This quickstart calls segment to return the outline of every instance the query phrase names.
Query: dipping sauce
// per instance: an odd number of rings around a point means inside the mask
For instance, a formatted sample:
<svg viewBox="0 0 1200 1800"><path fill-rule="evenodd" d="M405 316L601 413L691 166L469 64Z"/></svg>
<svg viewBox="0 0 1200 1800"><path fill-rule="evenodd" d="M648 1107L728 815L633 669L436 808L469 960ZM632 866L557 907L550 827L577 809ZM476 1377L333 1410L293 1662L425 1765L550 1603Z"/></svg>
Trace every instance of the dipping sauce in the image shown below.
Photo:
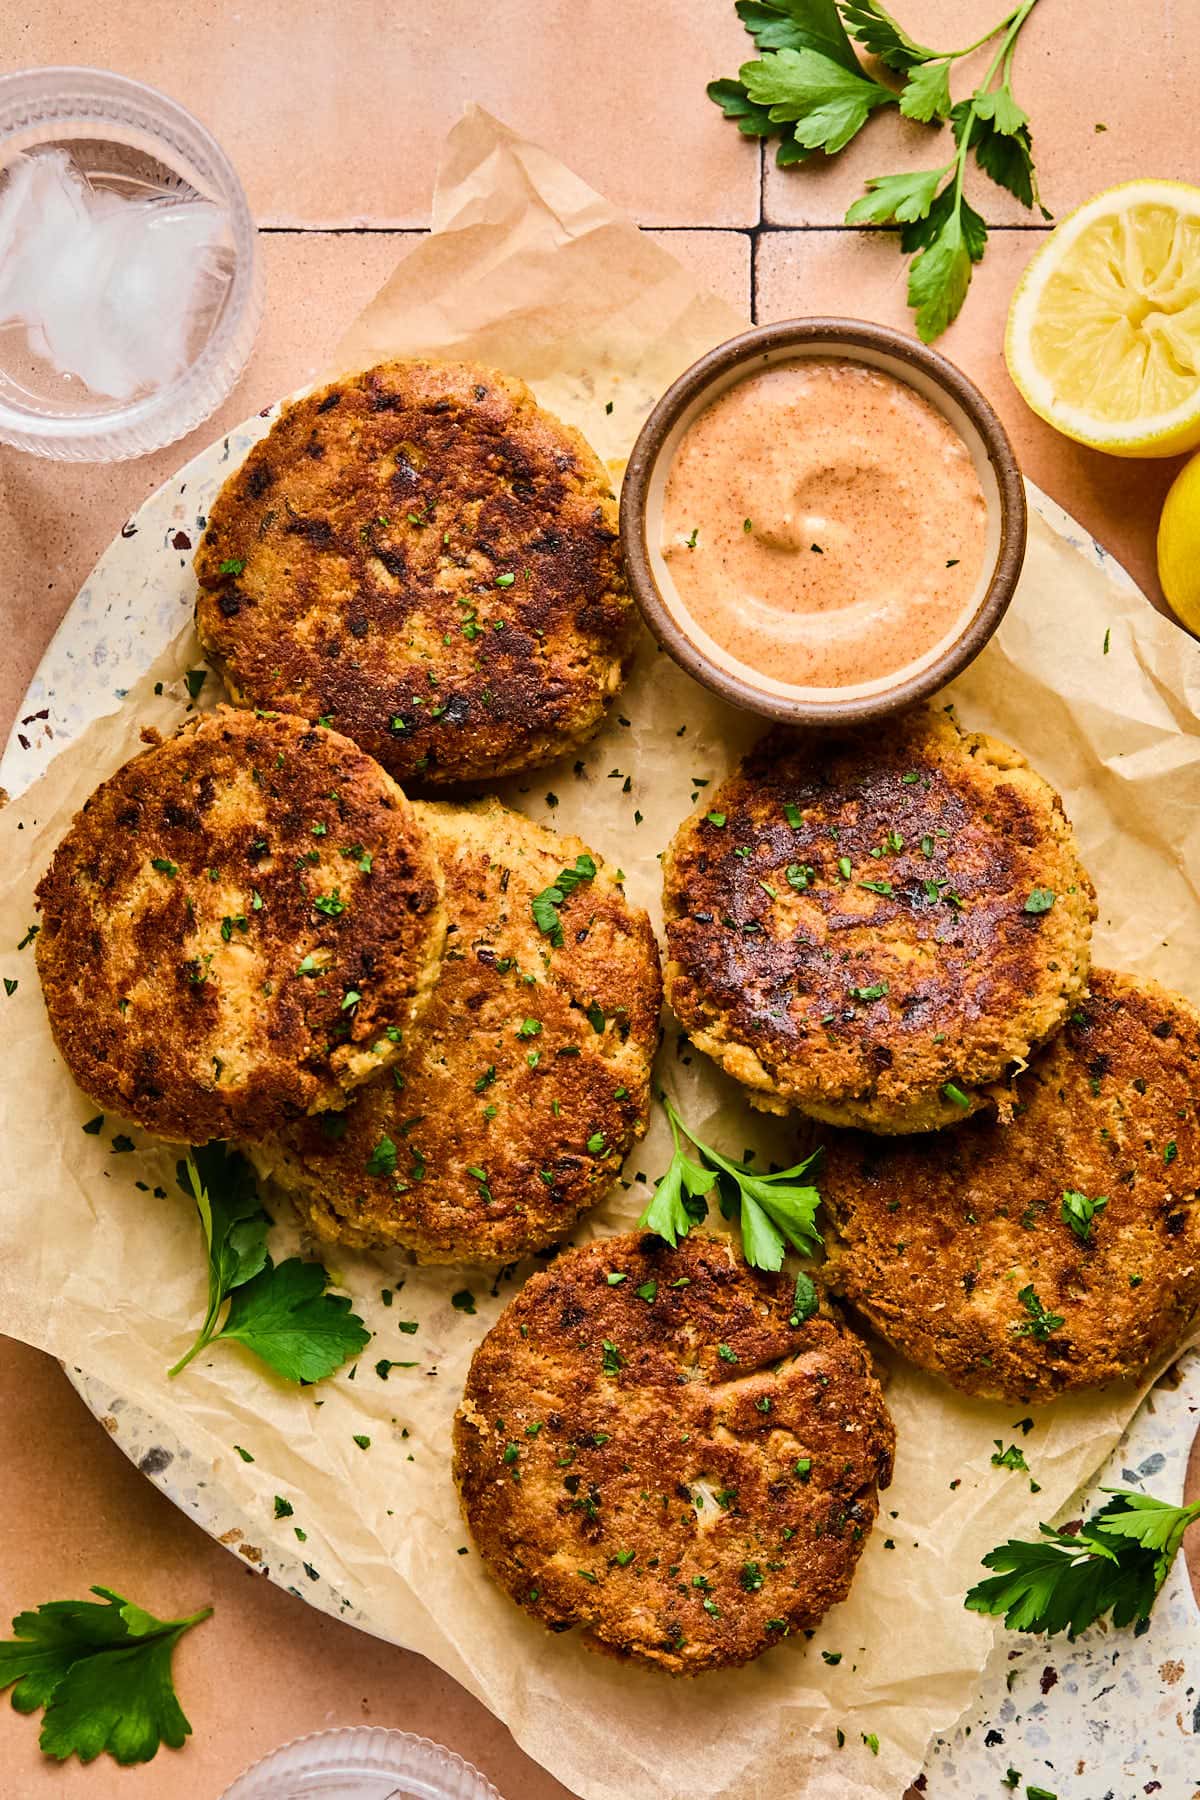
<svg viewBox="0 0 1200 1800"><path fill-rule="evenodd" d="M903 672L955 637L976 605L987 531L987 504L967 446L948 421L913 389L885 372L849 359L814 358L782 363L739 380L709 404L686 428L672 459L664 494L661 547L681 605L725 657L788 687L849 689Z"/></svg>

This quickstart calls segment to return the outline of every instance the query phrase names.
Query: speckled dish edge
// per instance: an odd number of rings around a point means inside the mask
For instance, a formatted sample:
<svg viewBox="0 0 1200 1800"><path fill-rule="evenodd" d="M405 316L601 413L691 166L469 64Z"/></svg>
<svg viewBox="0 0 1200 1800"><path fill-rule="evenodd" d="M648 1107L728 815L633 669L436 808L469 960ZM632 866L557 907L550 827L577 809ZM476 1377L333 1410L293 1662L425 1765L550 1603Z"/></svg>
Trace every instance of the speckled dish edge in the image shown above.
<svg viewBox="0 0 1200 1800"><path fill-rule="evenodd" d="M1178 1558L1144 1637L1095 1631L1076 1644L999 1636L981 1680L979 1700L948 1736L934 1740L925 1766L928 1800L996 1800L1009 1767L1066 1800L1128 1800L1147 1791L1166 1800L1190 1800L1196 1792L1196 1740L1200 1735L1200 1684L1188 1685L1186 1670L1195 1665L1198 1612L1182 1559ZM130 686L190 620L195 590L189 563L210 503L225 475L267 431L278 409L270 408L206 449L149 498L100 558L53 639L31 683L0 767L0 785L17 794L43 772L59 748L123 700ZM201 1459L142 1410L77 1368L66 1372L86 1404L125 1454L179 1509L251 1567L319 1610L386 1639L366 1610L355 1609L317 1569L293 1554L265 1553L249 1520ZM1177 1385L1162 1382L1142 1406L1114 1453L1079 1503L1087 1511L1104 1486L1152 1483L1156 1494L1179 1499L1200 1406L1200 1354L1190 1353L1177 1365ZM1029 501L1048 525L1091 564L1135 593L1133 580L1062 509L1031 485Z"/></svg>

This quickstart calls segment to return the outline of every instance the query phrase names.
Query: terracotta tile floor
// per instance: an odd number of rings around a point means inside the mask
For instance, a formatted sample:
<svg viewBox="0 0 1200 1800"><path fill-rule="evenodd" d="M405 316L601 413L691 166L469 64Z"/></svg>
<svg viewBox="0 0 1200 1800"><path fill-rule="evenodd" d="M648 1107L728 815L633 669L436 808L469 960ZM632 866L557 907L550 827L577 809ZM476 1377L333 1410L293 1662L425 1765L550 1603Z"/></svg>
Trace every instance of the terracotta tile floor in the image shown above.
<svg viewBox="0 0 1200 1800"><path fill-rule="evenodd" d="M47 464L0 451L0 726L7 727L44 645L95 557L153 488L211 435L315 374L344 327L404 253L405 229L425 227L439 140L466 100L478 100L549 147L661 237L714 288L759 320L834 310L909 327L895 239L836 228L865 177L942 157L926 130L889 117L833 164L780 173L718 116L702 92L707 78L732 73L751 51L728 0L454 0L417 8L385 0L193 0L58 1L29 8L0 0L0 68L83 61L137 75L169 90L211 125L240 168L263 233L269 304L261 340L239 391L194 439L142 462L95 468ZM290 1735L361 1719L433 1733L483 1766L510 1800L552 1800L566 1791L522 1757L503 1728L434 1668L322 1618L254 1576L187 1522L122 1460L45 1357L10 1343L0 1353L0 1510L5 1522L0 1612L106 1581L166 1608L215 1601L216 1617L182 1647L179 1678L197 1733L182 1756L121 1775L109 1764L51 1770L37 1754L35 1727L0 1704L0 1789L4 1800L105 1800L106 1796L212 1800L239 1768ZM1058 216L1099 188L1144 172L1196 179L1199 0L1041 1L1018 52L1017 87L1034 119L1044 198ZM1067 445L1028 413L1007 380L999 347L1011 287L1041 238L1019 207L993 188L983 208L995 231L963 315L941 346L977 380L1005 418L1027 472L1115 550L1154 596L1153 533L1170 466L1117 463ZM944 46L967 42L1003 10L1000 0L894 0L916 37Z"/></svg>

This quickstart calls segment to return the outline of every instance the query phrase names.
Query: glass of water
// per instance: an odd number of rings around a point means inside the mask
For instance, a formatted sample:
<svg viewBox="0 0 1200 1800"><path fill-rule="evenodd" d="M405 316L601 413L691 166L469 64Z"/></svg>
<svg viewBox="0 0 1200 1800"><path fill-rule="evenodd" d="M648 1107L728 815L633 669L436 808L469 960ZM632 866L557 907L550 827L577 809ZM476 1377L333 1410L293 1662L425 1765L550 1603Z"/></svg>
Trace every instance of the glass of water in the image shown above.
<svg viewBox="0 0 1200 1800"><path fill-rule="evenodd" d="M247 362L261 318L262 290L254 224L234 168L207 130L179 104L132 79L93 69L62 67L26 71L0 78L0 440L43 457L112 462L168 445L202 423L227 396Z"/></svg>

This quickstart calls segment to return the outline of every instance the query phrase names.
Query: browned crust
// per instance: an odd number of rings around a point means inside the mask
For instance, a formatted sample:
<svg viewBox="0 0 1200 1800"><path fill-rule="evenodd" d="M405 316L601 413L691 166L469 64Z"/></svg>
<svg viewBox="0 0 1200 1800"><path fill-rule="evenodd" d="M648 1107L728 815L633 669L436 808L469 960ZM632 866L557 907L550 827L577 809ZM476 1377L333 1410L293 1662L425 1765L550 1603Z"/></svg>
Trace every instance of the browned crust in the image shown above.
<svg viewBox="0 0 1200 1800"><path fill-rule="evenodd" d="M1095 898L1057 794L1017 752L993 739L963 732L949 711L920 708L879 728L816 735L774 728L679 830L664 860L668 1000L695 1042L771 1107L796 1107L821 1120L883 1132L917 1131L957 1122L967 1110L943 1092L951 1082L976 1106L974 1092L1057 1031L1085 982ZM1024 911L1034 888L1050 888L1057 897L1049 913ZM804 892L789 884L788 868L814 871ZM930 898L925 883L941 883L959 902ZM891 894L874 893L864 882L889 884Z"/></svg>
<svg viewBox="0 0 1200 1800"><path fill-rule="evenodd" d="M678 1675L745 1663L791 1631L810 1628L846 1594L893 1465L894 1431L862 1344L825 1316L792 1327L792 1281L749 1271L725 1240L694 1232L672 1252L657 1238L630 1233L567 1252L526 1284L476 1351L455 1425L455 1473L469 1527L492 1576L522 1609L554 1631L580 1626L585 1645ZM605 1373L606 1344L622 1358L615 1373ZM795 1472L800 1458L812 1462L807 1482ZM655 1283L649 1301L637 1289Z"/></svg>
<svg viewBox="0 0 1200 1800"><path fill-rule="evenodd" d="M399 1053L386 1031L404 1032L429 996L444 938L441 873L407 799L386 774L347 739L296 720L221 708L133 758L97 789L62 840L37 891L44 922L37 943L38 966L55 1040L76 1082L95 1100L168 1140L197 1142L260 1133L287 1117L332 1104ZM313 904L332 895L344 910L331 917ZM299 965L311 955L322 973L302 976ZM363 850L371 855L370 873L359 868Z"/></svg>
<svg viewBox="0 0 1200 1800"><path fill-rule="evenodd" d="M492 778L538 765L583 741L599 726L633 659L635 612L625 584L617 540L616 505L605 469L580 434L540 408L524 382L474 365L398 361L331 383L289 406L220 492L194 563L201 590L195 616L206 649L240 700L334 722L403 782L432 785Z"/></svg>
<svg viewBox="0 0 1200 1800"><path fill-rule="evenodd" d="M828 1146L819 1184L841 1241L830 1241L829 1278L885 1338L911 1360L969 1393L1035 1400L1140 1374L1179 1340L1200 1306L1200 1012L1153 982L1098 970L1064 1031L1016 1083L1017 1110L1009 1125L981 1115L958 1131L892 1144L848 1134ZM1109 1198L1083 1243L1061 1218L1065 1190ZM1030 1312L1017 1296L1030 1285L1044 1309L1065 1321L1041 1343L1028 1332Z"/></svg>
<svg viewBox="0 0 1200 1800"><path fill-rule="evenodd" d="M341 1116L302 1121L265 1150L266 1161L320 1238L361 1247L400 1245L432 1263L511 1261L562 1234L610 1188L630 1147L645 1130L662 998L657 947L646 914L630 906L610 867L597 857L595 878L576 887L558 910L564 941L557 948L533 921L531 903L586 847L490 800L467 807L427 804L416 809L446 874L449 932L446 954L429 1009L392 1072L367 1088ZM367 1165L386 1138L396 1149L395 1173L370 1174ZM520 1035L526 1019L541 1027L535 1034Z"/></svg>

